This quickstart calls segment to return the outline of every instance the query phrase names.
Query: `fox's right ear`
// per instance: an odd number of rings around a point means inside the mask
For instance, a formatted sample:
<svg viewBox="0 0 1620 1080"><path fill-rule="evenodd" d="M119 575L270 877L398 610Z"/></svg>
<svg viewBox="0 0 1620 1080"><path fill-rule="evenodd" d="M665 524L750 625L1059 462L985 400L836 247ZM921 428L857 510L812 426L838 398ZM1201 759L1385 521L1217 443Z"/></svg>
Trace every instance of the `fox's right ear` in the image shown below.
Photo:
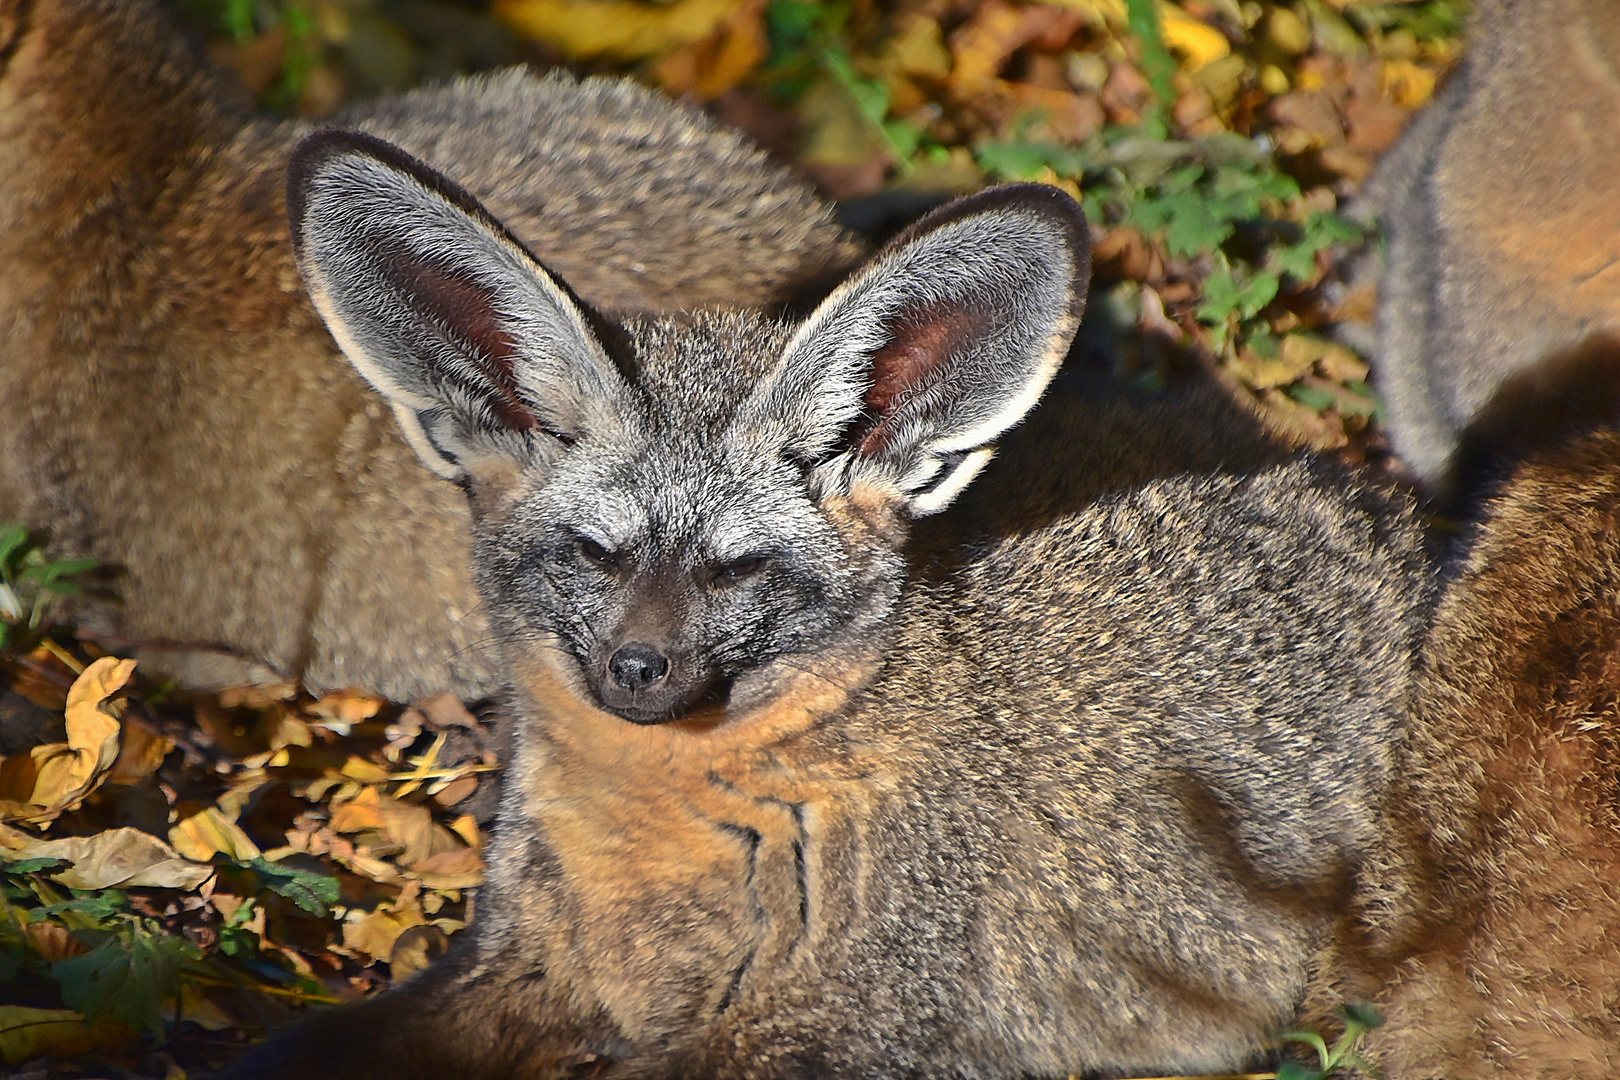
<svg viewBox="0 0 1620 1080"><path fill-rule="evenodd" d="M585 307L466 192L389 143L358 133L326 130L301 142L290 163L288 205L294 250L311 298L347 357L365 378L392 403L408 438L430 468L454 480L476 472L481 461L543 463L580 439L612 435L627 386L591 328Z"/></svg>

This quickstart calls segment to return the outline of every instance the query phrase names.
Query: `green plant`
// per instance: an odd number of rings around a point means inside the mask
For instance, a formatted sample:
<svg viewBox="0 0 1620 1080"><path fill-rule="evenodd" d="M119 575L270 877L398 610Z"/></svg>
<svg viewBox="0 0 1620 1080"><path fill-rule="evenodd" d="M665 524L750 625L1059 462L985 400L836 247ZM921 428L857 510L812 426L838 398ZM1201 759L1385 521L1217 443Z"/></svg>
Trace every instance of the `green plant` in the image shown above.
<svg viewBox="0 0 1620 1080"><path fill-rule="evenodd" d="M76 578L98 566L94 559L49 560L26 528L18 523L0 525L0 648L13 648L37 635L55 602L64 597L79 595L82 590Z"/></svg>
<svg viewBox="0 0 1620 1080"><path fill-rule="evenodd" d="M848 26L851 10L847 2L820 3L803 0L775 0L766 8L765 19L771 50L765 69L766 79L780 99L800 98L813 82L829 79L849 96L859 116L879 138L899 168L905 170L923 143L923 131L907 121L888 118L893 95L884 81L861 73L851 55Z"/></svg>
<svg viewBox="0 0 1620 1080"><path fill-rule="evenodd" d="M1382 1076L1380 1072L1360 1055L1356 1048L1365 1035L1383 1024L1383 1018L1375 1007L1366 1003L1348 1003L1338 1007L1336 1011L1345 1024L1343 1034L1330 1046L1320 1034L1308 1031L1289 1032L1281 1037L1281 1041L1308 1045L1317 1051L1318 1067L1294 1062L1284 1062L1276 1074L1277 1080L1324 1080L1339 1070L1353 1069L1373 1077Z"/></svg>
<svg viewBox="0 0 1620 1080"><path fill-rule="evenodd" d="M1211 328L1211 344L1219 350L1270 331L1261 313L1289 283L1308 287L1319 277L1318 256L1334 244L1358 242L1365 234L1363 227L1336 213L1309 209L1297 182L1278 168L1268 153L1253 141L1230 133L1194 140L1170 140L1141 129L1109 129L1081 147L1011 141L981 143L976 157L986 172L1000 179L1033 179L1045 169L1082 181L1088 215L1096 224L1133 227L1162 245L1169 256L1200 263L1206 276L1196 317Z"/></svg>
<svg viewBox="0 0 1620 1080"><path fill-rule="evenodd" d="M63 1004L91 1023L111 1021L161 1042L164 1038L164 1005L181 1001L187 984L250 986L313 1003L332 1000L318 981L279 964L252 925L257 908L280 897L315 918L328 919L339 894L336 877L270 863L263 859L218 864L221 881L250 895L216 926L219 950L207 952L160 919L141 913L154 909L149 896L119 888L92 890L70 889L50 879L69 865L62 860L38 858L0 864L0 981L13 982L24 976L35 985L53 985ZM65 957L47 962L30 942L65 932L76 943Z"/></svg>
<svg viewBox="0 0 1620 1080"><path fill-rule="evenodd" d="M239 46L272 35L279 35L281 40L280 64L274 80L264 92L262 104L271 109L288 110L296 105L313 72L321 63L325 43L316 26L310 5L300 0L185 0L191 16L213 33Z"/></svg>
<svg viewBox="0 0 1620 1080"><path fill-rule="evenodd" d="M1125 0L1129 29L1138 42L1141 54L1140 65L1153 93L1152 103L1142 122L1143 130L1154 138L1166 138L1170 132L1166 115L1176 99L1174 80L1177 65L1164 43L1157 0Z"/></svg>

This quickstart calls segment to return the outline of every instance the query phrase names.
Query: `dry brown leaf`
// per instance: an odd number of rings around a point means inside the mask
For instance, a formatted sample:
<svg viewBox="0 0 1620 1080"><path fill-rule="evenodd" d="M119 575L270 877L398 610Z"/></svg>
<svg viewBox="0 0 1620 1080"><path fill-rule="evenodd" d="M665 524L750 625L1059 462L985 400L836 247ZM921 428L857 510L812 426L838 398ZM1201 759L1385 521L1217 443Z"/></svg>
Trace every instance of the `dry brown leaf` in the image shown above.
<svg viewBox="0 0 1620 1080"><path fill-rule="evenodd" d="M196 888L214 872L212 867L184 860L175 850L158 838L131 827L120 827L91 836L48 840L31 840L13 847L11 835L3 838L8 856L14 859L50 858L66 860L72 864L70 868L54 875L55 880L71 888L90 889L142 886L189 889Z"/></svg>
<svg viewBox="0 0 1620 1080"><path fill-rule="evenodd" d="M878 59L879 69L885 72L893 71L941 80L950 74L953 56L945 43L943 32L938 21L921 13L912 13L900 17L895 34L886 40Z"/></svg>
<svg viewBox="0 0 1620 1080"><path fill-rule="evenodd" d="M119 754L106 778L108 784L136 784L152 775L161 765L166 756L175 747L172 740L140 723L132 722L124 725Z"/></svg>
<svg viewBox="0 0 1620 1080"><path fill-rule="evenodd" d="M1078 13L1084 17L1089 25L1101 29L1122 27L1127 23L1128 11L1125 0L1047 0L1047 2Z"/></svg>
<svg viewBox="0 0 1620 1080"><path fill-rule="evenodd" d="M292 700L297 694L297 684L293 682L279 682L266 684L226 688L219 693L219 703L222 708L229 709L243 707L255 710L267 709L276 704Z"/></svg>
<svg viewBox="0 0 1620 1080"><path fill-rule="evenodd" d="M77 804L101 782L118 757L120 721L102 706L128 682L136 661L105 657L88 666L68 691L66 706L66 742L33 747L27 755L17 755L0 766L0 819L46 823Z"/></svg>
<svg viewBox="0 0 1620 1080"><path fill-rule="evenodd" d="M999 75L1002 68L1015 51L1066 23L1077 29L1084 18L1077 13L1043 5L1016 7L1001 0L990 0L978 6L970 20L952 36L951 50L954 61L950 77L955 92L959 95L970 95L979 91Z"/></svg>
<svg viewBox="0 0 1620 1080"><path fill-rule="evenodd" d="M414 707L419 710L430 724L438 728L460 727L476 731L480 726L478 720L453 693L443 692L422 700Z"/></svg>
<svg viewBox="0 0 1620 1080"><path fill-rule="evenodd" d="M476 791L478 783L476 776L469 774L446 781L429 789L432 799L442 807L450 807L470 796Z"/></svg>
<svg viewBox="0 0 1620 1080"><path fill-rule="evenodd" d="M222 854L234 861L248 861L262 854L259 848L228 813L217 806L210 806L177 822L169 831L169 840L181 855L199 861L211 860L215 854Z"/></svg>
<svg viewBox="0 0 1620 1080"><path fill-rule="evenodd" d="M381 831L386 827L381 810L382 795L374 788L364 788L353 799L339 803L334 801L331 810L330 829L340 833L355 833L373 829Z"/></svg>
<svg viewBox="0 0 1620 1080"><path fill-rule="evenodd" d="M710 101L740 84L769 55L769 44L765 33L763 0L746 0L708 36L676 49L657 64L653 72L660 85L676 96L691 95L703 101Z"/></svg>
<svg viewBox="0 0 1620 1080"><path fill-rule="evenodd" d="M483 851L484 838L478 827L476 819L470 814L462 814L450 824L450 829L469 846L478 851Z"/></svg>
<svg viewBox="0 0 1620 1080"><path fill-rule="evenodd" d="M448 939L444 931L437 926L429 924L409 927L396 938L389 958L391 974L394 980L402 980L428 967L436 958L444 953L448 945Z"/></svg>
<svg viewBox="0 0 1620 1080"><path fill-rule="evenodd" d="M311 723L347 735L354 725L369 719L381 710L383 703L382 699L353 690L340 690L327 695L306 707L305 711L312 719Z"/></svg>
<svg viewBox="0 0 1620 1080"><path fill-rule="evenodd" d="M241 1026L242 1020L233 1016L213 999L210 988L188 981L180 983L180 1008L178 1016L208 1031L214 1032L227 1030ZM173 1025L177 1018L175 1003L171 999L160 1006L160 1015L167 1022Z"/></svg>
<svg viewBox="0 0 1620 1080"><path fill-rule="evenodd" d="M442 890L472 888L482 884L484 880L485 865L477 850L469 847L441 852L421 862L407 866L405 873L430 888Z"/></svg>
<svg viewBox="0 0 1620 1080"><path fill-rule="evenodd" d="M626 0L497 0L491 12L517 33L552 46L579 59L601 58L637 61L710 36L745 0L681 0L661 6Z"/></svg>
<svg viewBox="0 0 1620 1080"><path fill-rule="evenodd" d="M342 936L345 947L372 960L388 961L392 956L395 944L403 933L411 927L425 925L426 919L417 907L408 907L401 912L380 908L343 924Z"/></svg>
<svg viewBox="0 0 1620 1080"><path fill-rule="evenodd" d="M48 962L52 963L88 952L90 948L77 940L65 926L47 921L35 921L25 925L23 931L29 943L36 953Z"/></svg>

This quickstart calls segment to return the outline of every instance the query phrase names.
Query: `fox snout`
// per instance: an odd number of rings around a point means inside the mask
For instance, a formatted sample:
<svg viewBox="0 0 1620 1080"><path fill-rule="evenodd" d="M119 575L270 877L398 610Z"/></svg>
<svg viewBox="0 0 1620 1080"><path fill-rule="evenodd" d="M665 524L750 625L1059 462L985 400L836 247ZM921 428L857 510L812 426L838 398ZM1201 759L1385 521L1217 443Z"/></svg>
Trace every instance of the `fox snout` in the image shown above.
<svg viewBox="0 0 1620 1080"><path fill-rule="evenodd" d="M614 652L608 663L608 669L614 684L633 693L653 686L662 681L669 671L668 659L651 646L640 643L633 643Z"/></svg>
<svg viewBox="0 0 1620 1080"><path fill-rule="evenodd" d="M631 723L643 725L656 725L682 718L703 698L716 690L718 681L715 672L696 657L666 645L644 640L633 640L601 649L587 663L587 680L600 705Z"/></svg>

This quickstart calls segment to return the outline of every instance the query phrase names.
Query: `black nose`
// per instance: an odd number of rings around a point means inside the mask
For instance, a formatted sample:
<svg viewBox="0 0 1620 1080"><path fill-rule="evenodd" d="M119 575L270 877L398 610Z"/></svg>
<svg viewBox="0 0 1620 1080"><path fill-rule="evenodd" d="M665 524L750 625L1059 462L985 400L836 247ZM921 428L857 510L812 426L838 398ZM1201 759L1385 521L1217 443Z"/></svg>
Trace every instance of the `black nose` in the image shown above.
<svg viewBox="0 0 1620 1080"><path fill-rule="evenodd" d="M611 656L608 666L614 682L622 688L633 691L643 690L661 681L670 669L665 657L646 644L634 643L623 647Z"/></svg>

